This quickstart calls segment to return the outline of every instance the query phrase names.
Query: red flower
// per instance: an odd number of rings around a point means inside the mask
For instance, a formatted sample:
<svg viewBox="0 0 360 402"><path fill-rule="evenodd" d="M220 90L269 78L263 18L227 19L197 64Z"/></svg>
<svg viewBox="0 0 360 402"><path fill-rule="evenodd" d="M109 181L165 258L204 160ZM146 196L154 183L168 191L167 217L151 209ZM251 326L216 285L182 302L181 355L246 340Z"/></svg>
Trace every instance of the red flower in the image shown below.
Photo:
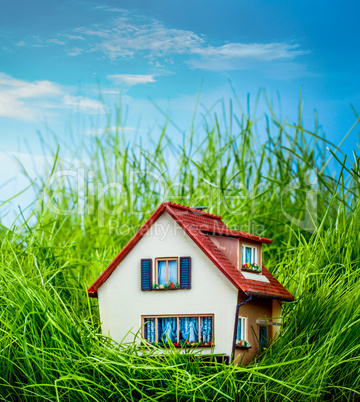
<svg viewBox="0 0 360 402"><path fill-rule="evenodd" d="M255 263L252 264L255 266Z"/></svg>
<svg viewBox="0 0 360 402"><path fill-rule="evenodd" d="M173 289L175 288L175 286L174 282L171 282L170 284L170 288Z"/></svg>

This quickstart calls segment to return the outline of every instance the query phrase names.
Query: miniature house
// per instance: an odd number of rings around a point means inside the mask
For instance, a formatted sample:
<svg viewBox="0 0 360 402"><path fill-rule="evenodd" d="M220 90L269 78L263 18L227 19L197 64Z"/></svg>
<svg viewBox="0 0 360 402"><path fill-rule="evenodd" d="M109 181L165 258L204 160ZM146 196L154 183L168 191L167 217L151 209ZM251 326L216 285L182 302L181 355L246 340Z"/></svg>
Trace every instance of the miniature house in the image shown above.
<svg viewBox="0 0 360 402"><path fill-rule="evenodd" d="M282 302L294 300L293 296L282 286L262 264L262 244L270 244L273 240L243 232L231 230L222 222L221 217L206 212L200 208L192 208L165 201L160 205L135 235L88 290L89 296L98 298L103 334L110 334L113 339L119 342L133 341L134 335L140 328L143 340L165 347L171 342L177 347L190 347L202 350L203 354L221 354L246 364L266 346L279 330Z"/></svg>

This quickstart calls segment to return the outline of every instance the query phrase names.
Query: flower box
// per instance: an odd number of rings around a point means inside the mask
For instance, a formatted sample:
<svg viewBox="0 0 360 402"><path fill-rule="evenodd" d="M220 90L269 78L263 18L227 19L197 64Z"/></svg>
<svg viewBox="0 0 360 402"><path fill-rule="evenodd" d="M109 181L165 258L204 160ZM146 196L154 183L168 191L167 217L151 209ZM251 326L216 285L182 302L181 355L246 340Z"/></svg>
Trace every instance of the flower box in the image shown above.
<svg viewBox="0 0 360 402"><path fill-rule="evenodd" d="M167 284L159 284L155 283L152 285L152 289L155 290L173 290L180 289L180 284L178 283L170 282Z"/></svg>
<svg viewBox="0 0 360 402"><path fill-rule="evenodd" d="M262 272L262 268L256 264L255 263L249 264L251 263L245 263L247 264L242 264L242 270L245 271L255 273L260 273Z"/></svg>
<svg viewBox="0 0 360 402"><path fill-rule="evenodd" d="M236 343L236 347L238 348L247 349L251 348L251 345L249 341L245 340L237 340Z"/></svg>

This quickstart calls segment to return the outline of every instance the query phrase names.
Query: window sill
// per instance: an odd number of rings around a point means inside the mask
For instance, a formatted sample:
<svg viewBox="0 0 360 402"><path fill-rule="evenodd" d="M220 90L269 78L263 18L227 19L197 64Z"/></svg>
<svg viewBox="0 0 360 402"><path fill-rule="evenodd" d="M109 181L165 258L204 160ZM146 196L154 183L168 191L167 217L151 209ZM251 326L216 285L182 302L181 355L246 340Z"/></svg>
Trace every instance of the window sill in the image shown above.
<svg viewBox="0 0 360 402"><path fill-rule="evenodd" d="M168 282L170 283L163 284L153 283L152 286L152 290L176 290L180 289L180 284L177 282Z"/></svg>
<svg viewBox="0 0 360 402"><path fill-rule="evenodd" d="M241 270L243 271L252 273L257 274L262 274L262 270L257 270L249 268L246 268L242 267Z"/></svg>

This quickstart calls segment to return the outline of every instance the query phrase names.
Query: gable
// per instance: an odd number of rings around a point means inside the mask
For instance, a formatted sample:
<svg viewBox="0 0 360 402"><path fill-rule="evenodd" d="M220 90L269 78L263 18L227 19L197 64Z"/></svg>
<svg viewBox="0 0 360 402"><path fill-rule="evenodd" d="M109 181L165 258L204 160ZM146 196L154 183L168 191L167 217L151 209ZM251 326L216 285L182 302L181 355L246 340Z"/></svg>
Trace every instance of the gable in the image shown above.
<svg viewBox="0 0 360 402"><path fill-rule="evenodd" d="M171 217L165 211L148 232L138 242L113 272L111 276L98 290L100 298L109 297L109 294L115 295L121 290L121 299L132 299L132 306L136 299L142 300L144 304L151 303L156 312L156 303L166 298L168 303L176 301L180 307L184 305L183 300L191 296L189 303L198 305L201 311L204 307L202 300L207 300L214 297L213 292L218 291L224 299L224 294L231 295L235 303L238 295L237 290L198 247ZM157 261L168 259L177 259L179 268L180 259L191 256L192 272L191 270L191 289L167 292L153 290L152 285L159 282L155 280ZM142 285L141 266L143 261L148 262L152 269L153 278L151 288L144 289ZM152 294L148 295L150 289ZM178 274L180 275L180 268Z"/></svg>

